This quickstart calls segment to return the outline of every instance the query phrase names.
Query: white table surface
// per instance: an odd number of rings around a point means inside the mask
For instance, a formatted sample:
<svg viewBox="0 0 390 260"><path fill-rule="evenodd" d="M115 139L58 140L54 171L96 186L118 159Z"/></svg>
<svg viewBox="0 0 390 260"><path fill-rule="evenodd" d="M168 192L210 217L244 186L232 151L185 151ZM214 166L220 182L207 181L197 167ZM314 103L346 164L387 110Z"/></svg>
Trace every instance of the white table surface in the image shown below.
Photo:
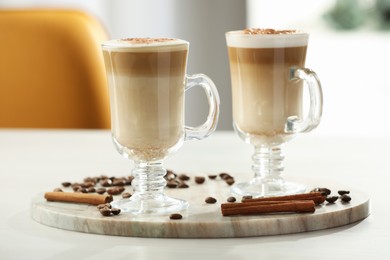
<svg viewBox="0 0 390 260"><path fill-rule="evenodd" d="M30 218L30 205L32 197L46 191L50 191L64 181L81 181L84 177L104 174L116 176L127 176L133 164L120 156L114 148L108 131L78 131L10 130L2 129L0 133L0 178L1 182L0 211L0 259L181 259L304 259L309 258L326 259L386 259L390 254L390 205L388 192L389 188L390 172L388 149L390 145L390 136L374 137L318 136L314 134L301 135L285 146L285 179L318 182L318 186L339 185L340 189L358 190L366 193L370 196L371 215L363 221L350 225L321 231L275 236L244 238L216 239L170 239L121 237L90 234L62 230L39 224ZM239 181L252 177L251 164L252 147L244 143L232 132L217 132L206 140L186 142L178 152L166 160L165 166L178 172L185 172L189 174L229 172Z"/></svg>

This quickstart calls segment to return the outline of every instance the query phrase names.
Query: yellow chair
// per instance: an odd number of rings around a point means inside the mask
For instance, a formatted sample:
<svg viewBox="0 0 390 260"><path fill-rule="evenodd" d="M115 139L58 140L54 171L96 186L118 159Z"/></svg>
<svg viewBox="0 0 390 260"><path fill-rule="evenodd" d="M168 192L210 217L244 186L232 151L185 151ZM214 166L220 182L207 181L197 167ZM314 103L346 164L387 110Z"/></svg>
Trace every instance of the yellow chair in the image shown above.
<svg viewBox="0 0 390 260"><path fill-rule="evenodd" d="M92 17L82 12L73 10L31 10L0 10L0 127L23 128L110 128L109 102L106 78L100 44L107 39L107 33L99 22Z"/></svg>

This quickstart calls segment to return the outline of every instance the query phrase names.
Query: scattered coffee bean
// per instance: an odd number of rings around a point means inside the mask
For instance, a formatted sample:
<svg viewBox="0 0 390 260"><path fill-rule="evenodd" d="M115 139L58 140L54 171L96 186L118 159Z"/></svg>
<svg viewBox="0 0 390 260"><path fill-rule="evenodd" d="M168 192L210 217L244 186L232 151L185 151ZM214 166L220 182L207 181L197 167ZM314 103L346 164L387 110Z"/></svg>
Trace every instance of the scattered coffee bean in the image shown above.
<svg viewBox="0 0 390 260"><path fill-rule="evenodd" d="M233 185L235 182L236 181L232 178L226 178L225 181L229 186Z"/></svg>
<svg viewBox="0 0 390 260"><path fill-rule="evenodd" d="M97 191L96 192L99 194L104 194L106 192L106 188L99 188L95 190Z"/></svg>
<svg viewBox="0 0 390 260"><path fill-rule="evenodd" d="M224 173L220 173L219 175L221 179L225 180L229 178L233 178L230 174L226 173L222 172Z"/></svg>
<svg viewBox="0 0 390 260"><path fill-rule="evenodd" d="M60 188L56 188L52 191L57 192L62 192L64 191Z"/></svg>
<svg viewBox="0 0 390 260"><path fill-rule="evenodd" d="M179 183L175 180L171 180L167 182L166 186L169 188L177 188L177 187Z"/></svg>
<svg viewBox="0 0 390 260"><path fill-rule="evenodd" d="M105 208L111 209L111 207L112 207L110 203L103 203L105 204L101 204L97 205L97 207L100 211L100 209Z"/></svg>
<svg viewBox="0 0 390 260"><path fill-rule="evenodd" d="M187 181L191 178L187 175L185 174L181 174L177 177L181 180L183 181Z"/></svg>
<svg viewBox="0 0 390 260"><path fill-rule="evenodd" d="M113 180L111 185L114 186L124 186L126 183L124 179L115 179Z"/></svg>
<svg viewBox="0 0 390 260"><path fill-rule="evenodd" d="M181 219L182 219L182 215L178 213L174 213L170 215L169 218L172 219L176 219L174 220Z"/></svg>
<svg viewBox="0 0 390 260"><path fill-rule="evenodd" d="M85 182L80 184L82 188L87 188L95 186L96 184L97 183L91 181L89 182Z"/></svg>
<svg viewBox="0 0 390 260"><path fill-rule="evenodd" d="M99 209L100 213L104 216L109 216L111 214L111 210L108 208L104 207L104 208Z"/></svg>
<svg viewBox="0 0 390 260"><path fill-rule="evenodd" d="M328 196L326 199L327 202L329 203L333 203L340 197L336 196Z"/></svg>
<svg viewBox="0 0 390 260"><path fill-rule="evenodd" d="M312 192L321 192L323 196L326 196L331 194L331 190L327 188L316 188L311 191Z"/></svg>
<svg viewBox="0 0 390 260"><path fill-rule="evenodd" d="M227 202L231 202L232 203L236 201L236 198L232 196L231 196L227 198Z"/></svg>
<svg viewBox="0 0 390 260"><path fill-rule="evenodd" d="M342 195L340 198L342 201L347 203L351 201L351 197L346 194Z"/></svg>
<svg viewBox="0 0 390 260"><path fill-rule="evenodd" d="M119 215L119 214L121 211L121 209L117 208L112 208L111 211L112 214L115 215Z"/></svg>
<svg viewBox="0 0 390 260"><path fill-rule="evenodd" d="M131 184L135 177L133 176L127 176L129 177L125 179L125 185L131 185Z"/></svg>
<svg viewBox="0 0 390 260"><path fill-rule="evenodd" d="M242 201L246 199L251 199L254 197L251 195L246 195L242 197Z"/></svg>
<svg viewBox="0 0 390 260"><path fill-rule="evenodd" d="M99 209L99 210L107 206L105 205L107 204L99 204L98 206L97 204L97 209Z"/></svg>
<svg viewBox="0 0 390 260"><path fill-rule="evenodd" d="M340 195L348 194L351 192L349 191L343 190L339 190L338 193Z"/></svg>
<svg viewBox="0 0 390 260"><path fill-rule="evenodd" d="M81 187L76 191L79 192L84 193L88 193L88 192L87 188L83 188Z"/></svg>
<svg viewBox="0 0 390 260"><path fill-rule="evenodd" d="M125 198L130 198L132 196L129 192L126 192L122 193L122 198L127 199Z"/></svg>
<svg viewBox="0 0 390 260"><path fill-rule="evenodd" d="M215 198L211 197L207 197L205 200L205 202L209 204L213 204L217 202L217 200Z"/></svg>
<svg viewBox="0 0 390 260"><path fill-rule="evenodd" d="M217 175L208 175L208 178L211 179L216 179Z"/></svg>
<svg viewBox="0 0 390 260"><path fill-rule="evenodd" d="M182 182L176 187L181 188L189 188L189 186L184 182Z"/></svg>
<svg viewBox="0 0 390 260"><path fill-rule="evenodd" d="M87 189L88 193L92 193L96 192L96 191L95 187L90 187Z"/></svg>
<svg viewBox="0 0 390 260"><path fill-rule="evenodd" d="M120 194L125 190L120 188L121 187L114 187L116 188L111 188L107 189L107 193L111 195L118 195Z"/></svg>
<svg viewBox="0 0 390 260"><path fill-rule="evenodd" d="M79 185L72 185L72 187L73 191L77 192L80 188L81 190L81 186Z"/></svg>
<svg viewBox="0 0 390 260"><path fill-rule="evenodd" d="M112 182L110 179L105 179L100 181L100 185L104 187L110 187Z"/></svg>
<svg viewBox="0 0 390 260"><path fill-rule="evenodd" d="M167 170L167 172L165 176L164 177L167 181L176 179L177 175L171 170Z"/></svg>
<svg viewBox="0 0 390 260"><path fill-rule="evenodd" d="M67 187L71 186L71 183L69 182L63 182L61 183L63 187Z"/></svg>
<svg viewBox="0 0 390 260"><path fill-rule="evenodd" d="M195 178L195 182L198 184L203 184L205 181L205 177L201 176L196 176Z"/></svg>

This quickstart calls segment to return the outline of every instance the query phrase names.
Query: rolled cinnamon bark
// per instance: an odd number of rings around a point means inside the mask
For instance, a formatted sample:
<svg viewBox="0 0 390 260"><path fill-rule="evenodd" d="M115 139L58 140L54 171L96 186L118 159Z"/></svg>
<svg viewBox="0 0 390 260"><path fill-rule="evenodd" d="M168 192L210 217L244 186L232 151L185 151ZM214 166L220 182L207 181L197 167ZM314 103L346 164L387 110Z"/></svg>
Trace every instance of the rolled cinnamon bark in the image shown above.
<svg viewBox="0 0 390 260"><path fill-rule="evenodd" d="M46 192L44 195L45 199L49 201L64 202L82 203L86 204L97 205L111 202L113 199L111 195L90 194L86 193L70 192Z"/></svg>
<svg viewBox="0 0 390 260"><path fill-rule="evenodd" d="M320 204L324 202L327 196L323 196L321 192L311 192L309 193L305 193L290 195L271 197L257 198L247 199L243 199L242 202L247 203L251 202L272 201L282 201L303 200L312 200L316 205Z"/></svg>
<svg viewBox="0 0 390 260"><path fill-rule="evenodd" d="M251 215L269 213L313 213L315 210L315 203L311 200L297 200L295 201L275 201L253 202L231 203L225 203L221 204L221 211L223 216L240 215Z"/></svg>

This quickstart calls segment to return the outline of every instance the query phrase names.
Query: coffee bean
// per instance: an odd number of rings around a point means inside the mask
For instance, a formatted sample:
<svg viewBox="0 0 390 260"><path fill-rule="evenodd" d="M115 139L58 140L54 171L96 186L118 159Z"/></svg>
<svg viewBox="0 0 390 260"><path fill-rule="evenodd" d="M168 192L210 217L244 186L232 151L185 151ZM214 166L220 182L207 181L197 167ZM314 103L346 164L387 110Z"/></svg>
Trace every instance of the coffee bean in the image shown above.
<svg viewBox="0 0 390 260"><path fill-rule="evenodd" d="M103 208L102 208L99 210L102 215L105 216L109 216L111 214L111 210L109 208L105 207Z"/></svg>
<svg viewBox="0 0 390 260"><path fill-rule="evenodd" d="M217 175L208 175L208 178L211 179L216 179Z"/></svg>
<svg viewBox="0 0 390 260"><path fill-rule="evenodd" d="M181 174L177 177L181 180L183 181L187 181L191 178L187 175L185 174Z"/></svg>
<svg viewBox="0 0 390 260"><path fill-rule="evenodd" d="M119 215L119 214L121 211L121 209L117 208L112 208L111 211L112 214L115 215Z"/></svg>
<svg viewBox="0 0 390 260"><path fill-rule="evenodd" d="M340 197L342 201L347 203L351 201L351 197L345 194Z"/></svg>
<svg viewBox="0 0 390 260"><path fill-rule="evenodd" d="M211 197L207 197L205 200L205 202L209 204L213 204L217 202L217 200L215 198Z"/></svg>
<svg viewBox="0 0 390 260"><path fill-rule="evenodd" d="M176 188L178 186L178 182L175 180L171 180L167 182L166 186L169 188Z"/></svg>
<svg viewBox="0 0 390 260"><path fill-rule="evenodd" d="M88 193L88 190L85 188L80 187L76 192L87 193Z"/></svg>
<svg viewBox="0 0 390 260"><path fill-rule="evenodd" d="M96 189L96 192L99 194L103 194L107 191L106 190L105 188L100 188Z"/></svg>
<svg viewBox="0 0 390 260"><path fill-rule="evenodd" d="M126 183L124 179L115 179L113 180L111 185L114 186L124 186Z"/></svg>
<svg viewBox="0 0 390 260"><path fill-rule="evenodd" d="M106 204L99 204L98 206L97 204L97 209L99 209L99 210L103 208L107 207Z"/></svg>
<svg viewBox="0 0 390 260"><path fill-rule="evenodd" d="M131 185L131 184L135 177L133 176L127 176L129 177L125 179L125 185Z"/></svg>
<svg viewBox="0 0 390 260"><path fill-rule="evenodd" d="M87 188L92 187L96 185L96 183L91 181L90 182L86 182L79 184L82 186L80 187Z"/></svg>
<svg viewBox="0 0 390 260"><path fill-rule="evenodd" d="M203 184L205 181L205 177L200 176L196 176L195 178L195 182L198 184Z"/></svg>
<svg viewBox="0 0 390 260"><path fill-rule="evenodd" d="M326 196L331 194L331 190L327 188L316 188L311 191L312 192L321 192L323 196Z"/></svg>
<svg viewBox="0 0 390 260"><path fill-rule="evenodd" d="M246 199L251 199L254 197L251 195L246 195L242 197L242 201Z"/></svg>
<svg viewBox="0 0 390 260"><path fill-rule="evenodd" d="M227 202L231 202L232 203L236 201L236 198L232 196L231 196L227 198Z"/></svg>
<svg viewBox="0 0 390 260"><path fill-rule="evenodd" d="M174 213L170 215L169 218L172 219L177 220L178 219L182 219L182 215L178 213Z"/></svg>
<svg viewBox="0 0 390 260"><path fill-rule="evenodd" d="M130 198L132 195L128 192L124 192L126 193L122 193L122 198Z"/></svg>
<svg viewBox="0 0 390 260"><path fill-rule="evenodd" d="M167 170L167 172L165 176L164 177L167 181L172 180L173 180L178 176L171 170Z"/></svg>
<svg viewBox="0 0 390 260"><path fill-rule="evenodd" d="M88 193L92 193L96 192L96 191L95 187L90 187L87 189Z"/></svg>
<svg viewBox="0 0 390 260"><path fill-rule="evenodd" d="M350 192L351 191L343 190L339 190L338 193L340 195L349 194Z"/></svg>
<svg viewBox="0 0 390 260"><path fill-rule="evenodd" d="M80 185L72 185L72 187L73 191L77 192L78 190L82 188Z"/></svg>
<svg viewBox="0 0 390 260"><path fill-rule="evenodd" d="M230 174L226 173L221 173L219 174L220 178L224 180L229 178L233 178Z"/></svg>
<svg viewBox="0 0 390 260"><path fill-rule="evenodd" d="M235 183L235 180L232 178L227 178L226 177L225 182L230 186Z"/></svg>
<svg viewBox="0 0 390 260"><path fill-rule="evenodd" d="M184 182L182 182L176 187L181 188L189 188L189 186Z"/></svg>
<svg viewBox="0 0 390 260"><path fill-rule="evenodd" d="M326 199L327 202L330 203L334 203L338 198L338 196L328 196Z"/></svg>
<svg viewBox="0 0 390 260"><path fill-rule="evenodd" d="M71 186L71 183L69 182L63 182L61 183L63 187L67 187Z"/></svg>
<svg viewBox="0 0 390 260"><path fill-rule="evenodd" d="M52 191L57 192L62 192L64 191L60 188L56 188Z"/></svg>
<svg viewBox="0 0 390 260"><path fill-rule="evenodd" d="M110 187L112 182L110 179L105 179L100 181L100 185L104 187Z"/></svg>
<svg viewBox="0 0 390 260"><path fill-rule="evenodd" d="M99 210L103 208L106 208L111 209L112 207L110 203L103 203L105 204L101 204L97 205L97 207Z"/></svg>
<svg viewBox="0 0 390 260"><path fill-rule="evenodd" d="M124 187L122 190L120 187L117 187L113 188L107 189L107 193L111 195L117 195L121 194L124 190Z"/></svg>

